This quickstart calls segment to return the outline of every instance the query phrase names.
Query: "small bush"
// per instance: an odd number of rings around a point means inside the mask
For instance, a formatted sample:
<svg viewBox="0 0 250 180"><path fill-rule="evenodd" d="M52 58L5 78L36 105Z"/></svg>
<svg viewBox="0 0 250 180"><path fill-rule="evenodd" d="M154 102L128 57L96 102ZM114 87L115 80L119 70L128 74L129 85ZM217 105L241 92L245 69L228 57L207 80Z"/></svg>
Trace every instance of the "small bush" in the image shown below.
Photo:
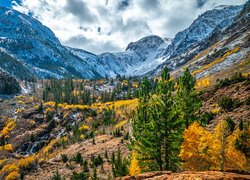
<svg viewBox="0 0 250 180"><path fill-rule="evenodd" d="M123 160L121 153L120 147L118 147L118 151L116 157L114 153L112 153L111 161L112 165L112 168L113 176L116 177L126 176L128 173L128 169L129 163L127 159L125 157Z"/></svg>
<svg viewBox="0 0 250 180"><path fill-rule="evenodd" d="M214 119L214 113L212 112L205 112L201 117L201 121L202 125L206 125L210 123L210 121Z"/></svg>
<svg viewBox="0 0 250 180"><path fill-rule="evenodd" d="M121 137L122 135L121 130L120 129L116 129L113 133L113 136L116 137Z"/></svg>
<svg viewBox="0 0 250 180"><path fill-rule="evenodd" d="M70 178L70 180L85 180L89 179L89 174L85 172L79 172L81 173L74 172L73 173Z"/></svg>
<svg viewBox="0 0 250 180"><path fill-rule="evenodd" d="M242 73L236 73L235 75L230 78L231 79L226 78L223 80L219 80L218 78L217 82L218 82L216 86L218 88L222 88L228 86L232 84L236 84L237 83L242 82L249 79L247 76L247 78L242 75Z"/></svg>
<svg viewBox="0 0 250 180"><path fill-rule="evenodd" d="M92 127L92 129L96 129L101 125L99 121L93 121L91 125Z"/></svg>
<svg viewBox="0 0 250 180"><path fill-rule="evenodd" d="M95 168L94 167L93 172L91 178L93 180L98 180L99 178L97 176L97 169Z"/></svg>
<svg viewBox="0 0 250 180"><path fill-rule="evenodd" d="M245 101L246 106L247 105L250 105L250 96L248 96Z"/></svg>
<svg viewBox="0 0 250 180"><path fill-rule="evenodd" d="M219 104L219 105L223 110L227 112L231 111L236 108L240 106L242 104L239 100L235 100L229 97L225 96L221 98L218 104Z"/></svg>
<svg viewBox="0 0 250 180"><path fill-rule="evenodd" d="M85 160L84 159L80 165L82 166L83 170L83 172L88 172L89 170L88 165L88 161Z"/></svg>
<svg viewBox="0 0 250 180"><path fill-rule="evenodd" d="M99 154L97 157L93 156L91 156L92 165L95 167L97 167L103 164L103 160L101 156Z"/></svg>
<svg viewBox="0 0 250 180"><path fill-rule="evenodd" d="M236 139L235 145L237 149L238 150L245 154L247 156L249 155L250 149L249 145L248 143L250 139L250 135L248 131L246 130L244 130L242 134Z"/></svg>
<svg viewBox="0 0 250 180"><path fill-rule="evenodd" d="M47 127L47 131L50 132L56 127L56 124L54 119L50 120Z"/></svg>
<svg viewBox="0 0 250 180"><path fill-rule="evenodd" d="M80 153L79 152L73 157L73 161L75 161L77 163L81 164L83 161L83 159Z"/></svg>
<svg viewBox="0 0 250 180"><path fill-rule="evenodd" d="M58 169L55 174L52 176L51 180L64 180L64 178L59 174Z"/></svg>
<svg viewBox="0 0 250 180"><path fill-rule="evenodd" d="M68 158L66 154L61 154L61 158L63 163L66 163L68 160Z"/></svg>
<svg viewBox="0 0 250 180"><path fill-rule="evenodd" d="M231 117L227 117L226 120L228 128L230 133L234 133L233 132L235 128L235 124Z"/></svg>

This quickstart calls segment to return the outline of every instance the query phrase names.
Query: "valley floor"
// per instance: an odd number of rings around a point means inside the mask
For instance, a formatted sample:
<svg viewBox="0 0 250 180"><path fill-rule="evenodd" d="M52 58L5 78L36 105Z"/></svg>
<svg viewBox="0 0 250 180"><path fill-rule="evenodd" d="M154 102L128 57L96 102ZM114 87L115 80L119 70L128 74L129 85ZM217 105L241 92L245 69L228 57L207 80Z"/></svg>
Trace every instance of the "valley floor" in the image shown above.
<svg viewBox="0 0 250 180"><path fill-rule="evenodd" d="M64 149L58 151L57 153L58 155L43 164L35 171L24 177L28 180L32 180L36 179L43 180L50 180L54 173L58 170L59 174L68 179L72 176L72 170L77 171L81 171L81 165L74 163L76 162L64 163L61 160L61 154L66 154L69 158L74 156L76 153L80 153L86 160L90 160L91 156L92 155L104 157L105 155L105 151L108 151L108 156L111 157L111 152L117 152L119 146L120 147L122 155L125 157L129 155L129 151L126 147L126 142L121 143L122 138L114 138L110 135L100 135L95 138L95 143L93 146L92 140L84 141L74 144L70 145ZM98 174L102 174L98 177L101 179L108 179L111 177L112 171L111 163L108 162L108 159L104 159L103 170L100 166L97 170Z"/></svg>

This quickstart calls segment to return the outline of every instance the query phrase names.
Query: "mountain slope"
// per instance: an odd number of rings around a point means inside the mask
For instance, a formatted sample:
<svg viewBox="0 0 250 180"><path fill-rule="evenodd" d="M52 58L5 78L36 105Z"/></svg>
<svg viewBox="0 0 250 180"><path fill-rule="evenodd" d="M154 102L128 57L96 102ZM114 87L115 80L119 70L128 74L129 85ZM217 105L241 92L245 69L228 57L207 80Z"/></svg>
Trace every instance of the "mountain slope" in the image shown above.
<svg viewBox="0 0 250 180"><path fill-rule="evenodd" d="M14 94L19 93L21 92L21 88L18 83L16 79L4 72L0 70L0 94L9 95L10 95Z"/></svg>
<svg viewBox="0 0 250 180"><path fill-rule="evenodd" d="M171 44L169 46L165 51L162 57L164 61L163 65L167 65L171 69L175 69L193 58L197 54L199 53L198 47L201 46L212 33L221 29L223 29L231 25L234 19L240 12L243 6L222 6L224 7L214 9L206 12L199 16L188 28L181 32L177 33ZM162 69L162 66L158 68Z"/></svg>
<svg viewBox="0 0 250 180"><path fill-rule="evenodd" d="M8 9L0 6L0 46L3 51L16 59L18 59L23 66L29 66L31 74L38 78L47 78L54 77L59 78L67 76L71 76L89 78L95 78L99 77L99 74L85 69L86 63L81 59L74 55L64 47L63 47L50 29L44 26L38 21L31 17L13 10Z"/></svg>
<svg viewBox="0 0 250 180"><path fill-rule="evenodd" d="M30 80L34 79L32 73L29 68L26 64L21 62L17 59L14 57L10 55L2 49L0 47L0 69L3 71L8 72L12 74L12 76L16 77L20 79Z"/></svg>
<svg viewBox="0 0 250 180"><path fill-rule="evenodd" d="M168 45L170 43L165 41L158 36L148 36L143 38L136 42L133 42L129 44L124 52L112 53L104 53L94 57L93 56L91 61L86 61L89 65L91 67L97 71L103 77L115 77L118 75L135 76L139 76L144 75L147 71L144 70L151 70L153 66L149 66L142 71L139 70L146 65L151 62L156 63L155 67L157 67L157 61L154 60L160 51L163 51L163 47ZM72 49L72 53L76 54L80 58L85 59L85 54L80 53L83 50Z"/></svg>
<svg viewBox="0 0 250 180"><path fill-rule="evenodd" d="M147 60L153 61L161 45L165 44L164 40L157 36L149 36L128 45L126 51L117 53L105 53L98 55L98 56L83 50L62 46L51 30L43 25L38 21L31 17L13 10L8 9L4 7L0 7L0 44L1 52L18 61L17 67L26 70L22 73L26 76L32 75L36 78L60 78L69 76L83 78L88 78L115 77L118 75L142 75L139 73L133 73ZM21 79L26 79L19 75L17 71L10 71L10 67L9 63L4 63L1 67L14 76ZM1 56L1 61L10 61L2 56ZM151 70L152 67L147 67Z"/></svg>
<svg viewBox="0 0 250 180"><path fill-rule="evenodd" d="M105 53L98 56L96 66L100 74L104 77L115 77L116 75L135 76L142 76L147 75L154 76L166 65L172 70L177 69L187 62L193 59L197 54L213 45L220 40L220 38L211 40L211 36L216 33L219 34L233 23L237 21L233 19L240 13L243 6L220 6L201 15L186 29L178 33L172 41L164 42L164 40L157 36L148 36L136 42L130 43L124 52L116 53Z"/></svg>
<svg viewBox="0 0 250 180"><path fill-rule="evenodd" d="M231 74L235 72L241 72L247 74L249 73L249 57L250 52L249 43L249 37L250 39L249 30L250 26L249 13L249 0L244 6L241 12L234 18L232 23L227 27L224 28L218 27L207 37L203 40L191 48L189 48L189 51L183 59L187 60L188 62L179 68L177 68L171 73L177 76L181 74L183 67L189 67L190 69L197 78L208 77L214 76L213 80L214 79L221 78L227 74ZM219 77L217 73L220 73Z"/></svg>
<svg viewBox="0 0 250 180"><path fill-rule="evenodd" d="M116 77L117 75L134 76L157 75L160 70L166 65L172 70L176 70L184 64L193 60L198 54L219 42L224 37L229 37L227 33L231 29L238 32L240 36L244 36L245 32L240 32L238 27L233 29L232 24L236 24L241 21L237 18L243 6L222 6L206 12L198 17L187 29L178 33L173 40L165 41L160 37L156 36L148 36L141 39L139 41L130 43L124 52L112 53L105 53L98 55L79 49L62 46L52 31L33 18L13 10L2 7L0 7L0 61L1 59L0 67L7 72L18 78L23 79L35 77L36 78L59 78L66 77L91 78ZM245 26L250 23L246 19L244 24L235 26ZM17 69L21 69L22 74L17 70L11 71L12 66ZM223 54L222 50L214 56L217 57ZM204 65L200 64L197 68ZM246 13L249 10L245 9ZM223 52L226 52L225 47Z"/></svg>

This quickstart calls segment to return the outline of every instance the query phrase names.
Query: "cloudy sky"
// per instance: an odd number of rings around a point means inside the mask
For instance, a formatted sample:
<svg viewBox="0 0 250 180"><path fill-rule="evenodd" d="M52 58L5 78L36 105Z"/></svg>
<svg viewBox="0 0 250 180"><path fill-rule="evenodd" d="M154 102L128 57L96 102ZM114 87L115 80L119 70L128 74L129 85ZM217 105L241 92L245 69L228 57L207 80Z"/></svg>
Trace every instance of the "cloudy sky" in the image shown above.
<svg viewBox="0 0 250 180"><path fill-rule="evenodd" d="M129 42L135 41L145 36L153 34L163 37L168 37L173 38L176 33L186 28L202 13L219 5L230 5L243 4L247 0L18 0L19 2L8 0L1 0L0 5L10 6L12 1L12 8L27 14L29 14L41 21L45 25L52 29L56 35L64 45L81 48L96 53L100 53L109 51L114 52L124 50Z"/></svg>

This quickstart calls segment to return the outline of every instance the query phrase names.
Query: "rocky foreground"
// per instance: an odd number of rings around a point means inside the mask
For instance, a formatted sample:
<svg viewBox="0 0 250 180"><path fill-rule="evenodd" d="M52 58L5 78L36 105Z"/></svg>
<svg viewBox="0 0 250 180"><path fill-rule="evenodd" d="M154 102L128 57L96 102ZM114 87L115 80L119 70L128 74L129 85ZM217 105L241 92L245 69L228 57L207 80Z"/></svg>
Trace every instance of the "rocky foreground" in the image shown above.
<svg viewBox="0 0 250 180"><path fill-rule="evenodd" d="M127 176L119 178L116 179L119 180L163 180L167 180L165 179L174 180L190 180L192 179L199 180L203 179L208 180L222 179L233 180L243 180L250 179L250 175L240 174L224 172L214 171L194 172L188 172L176 173L172 173L168 171L164 171L160 172L152 172L141 174L134 176Z"/></svg>

